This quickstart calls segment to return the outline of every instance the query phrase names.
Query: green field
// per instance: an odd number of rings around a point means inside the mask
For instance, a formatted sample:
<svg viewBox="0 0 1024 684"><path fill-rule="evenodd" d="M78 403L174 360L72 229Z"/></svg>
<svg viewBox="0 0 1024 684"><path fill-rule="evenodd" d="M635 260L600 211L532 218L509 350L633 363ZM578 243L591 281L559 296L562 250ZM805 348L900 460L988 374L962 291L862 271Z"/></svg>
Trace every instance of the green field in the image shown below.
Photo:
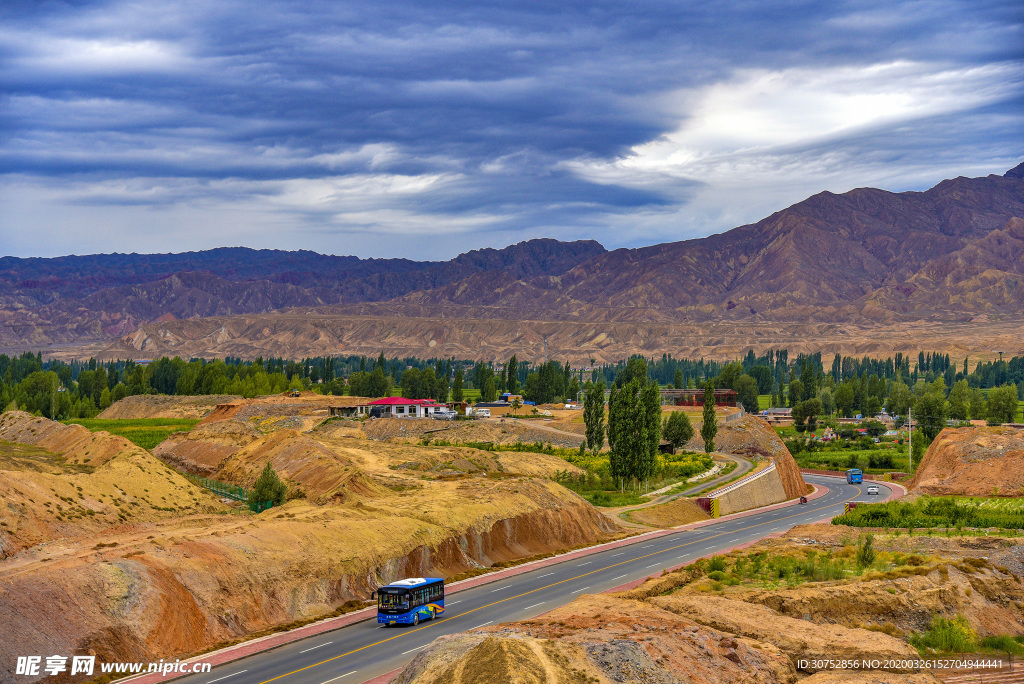
<svg viewBox="0 0 1024 684"><path fill-rule="evenodd" d="M881 474L889 472L908 472L908 460L906 446L899 446L889 449L882 448L866 449L843 449L809 452L799 452L793 457L801 468L825 470L845 470L852 467L859 468L869 474ZM890 456L891 460L888 464L879 457ZM871 465L874 458L875 465Z"/></svg>
<svg viewBox="0 0 1024 684"><path fill-rule="evenodd" d="M77 424L82 425L92 431L105 431L112 434L121 436L147 450L151 450L173 433L191 430L199 421L188 419L175 419L149 418L147 419L74 419L61 422L68 424Z"/></svg>
<svg viewBox="0 0 1024 684"><path fill-rule="evenodd" d="M1024 530L1024 499L1018 498L938 497L921 497L912 502L897 501L888 503L859 506L846 514L833 519L833 524L863 527L901 528L957 528L962 527Z"/></svg>

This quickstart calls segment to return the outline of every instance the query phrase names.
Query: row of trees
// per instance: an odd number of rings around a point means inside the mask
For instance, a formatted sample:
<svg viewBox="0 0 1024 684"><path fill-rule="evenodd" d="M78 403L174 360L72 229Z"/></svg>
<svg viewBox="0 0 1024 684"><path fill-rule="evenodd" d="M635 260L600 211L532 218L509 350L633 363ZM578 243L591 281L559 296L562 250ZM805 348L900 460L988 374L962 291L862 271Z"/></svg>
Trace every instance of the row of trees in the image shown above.
<svg viewBox="0 0 1024 684"><path fill-rule="evenodd" d="M400 392L409 398L462 399L465 389L479 389L483 400L492 401L502 392L523 393L528 401L576 400L583 373L571 369L569 364L551 361L535 367L512 356L505 364L435 359L370 357L310 357L299 361L274 358L245 361L235 358L216 360L162 358L145 365L129 361L43 361L41 354L26 353L13 358L0 353L0 407L14 406L54 417L90 416L124 396L149 393L174 394L233 394L250 397L303 388L328 394L378 397ZM835 355L827 372L820 353L800 356L791 364L786 350L770 350L760 357L751 351L740 361L728 363L675 359L668 354L649 362L641 356L591 370L591 382L621 388L637 377L678 387L703 385L710 378L716 388L734 388L747 411L758 411L758 395L769 395L773 406L790 406L813 428L819 416L873 415L884 408L901 417L910 409L924 419L986 419L996 422L1012 422L1018 414L1011 392L1024 393L1024 357L977 364L970 373L968 360L955 364L947 355L921 352L916 360L899 354L887 359L858 358ZM940 390L944 401L935 398Z"/></svg>
<svg viewBox="0 0 1024 684"><path fill-rule="evenodd" d="M662 437L676 449L687 443L693 436L694 430L685 411L674 411L666 418L662 418L661 400L658 383L649 376L646 364L642 359L633 359L620 372L611 385L607 403L607 427L605 423L605 385L603 381L586 383L584 390L584 420L586 427L586 446L594 453L602 449L607 435L611 475L621 483L646 481L654 472ZM709 382L705 385L704 404L704 418L701 431L707 453L714 450L714 438L717 433L713 383Z"/></svg>

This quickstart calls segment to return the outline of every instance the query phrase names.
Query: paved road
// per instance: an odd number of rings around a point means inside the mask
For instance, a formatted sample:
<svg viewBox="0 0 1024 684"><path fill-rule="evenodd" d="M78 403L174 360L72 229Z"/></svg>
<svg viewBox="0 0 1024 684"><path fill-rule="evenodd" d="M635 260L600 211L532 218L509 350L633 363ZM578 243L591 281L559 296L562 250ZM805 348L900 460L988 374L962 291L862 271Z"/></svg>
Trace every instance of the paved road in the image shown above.
<svg viewBox="0 0 1024 684"><path fill-rule="evenodd" d="M378 627L375 621L362 622L217 667L210 673L175 680L183 684L265 684L272 681L290 684L355 684L403 666L437 637L491 624L527 619L572 601L579 594L602 592L708 554L756 540L799 524L817 521L842 512L844 502L852 500L884 500L889 493L886 485L879 483L880 496L866 496L866 485L848 485L839 478L807 475L806 481L829 487L827 494L804 505L794 505L654 538L641 537L635 542L448 595L444 617L413 627Z"/></svg>
<svg viewBox="0 0 1024 684"><path fill-rule="evenodd" d="M651 526L629 521L623 514L666 503L675 499L686 496L690 496L705 490L709 491L733 480L737 480L753 468L752 462L744 458L728 454L715 454L718 456L732 461L738 465L733 471L702 483L697 484L681 492L673 494L665 494L658 496L643 504L601 509L603 514L618 524L633 529L653 530Z"/></svg>

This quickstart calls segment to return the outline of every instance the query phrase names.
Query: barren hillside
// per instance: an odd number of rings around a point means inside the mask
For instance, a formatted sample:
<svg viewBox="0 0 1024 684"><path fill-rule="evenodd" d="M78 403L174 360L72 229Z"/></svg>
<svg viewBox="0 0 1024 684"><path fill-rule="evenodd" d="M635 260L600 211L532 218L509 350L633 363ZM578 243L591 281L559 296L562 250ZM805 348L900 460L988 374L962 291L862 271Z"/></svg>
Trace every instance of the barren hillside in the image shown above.
<svg viewBox="0 0 1024 684"><path fill-rule="evenodd" d="M946 495L991 496L995 494L1006 496L1024 496L1024 432L1016 428L1002 427L945 428L931 444L909 485L911 491L933 495Z"/></svg>
<svg viewBox="0 0 1024 684"><path fill-rule="evenodd" d="M294 499L258 515L235 511L184 479L157 458L121 439L15 412L0 417L0 493L9 505L0 510L0 624L6 625L0 658L6 661L27 650L57 653L93 650L106 660L156 660L194 652L274 626L328 614L349 601L365 599L376 586L403 576L451 575L477 567L602 540L618 530L585 501L551 481L530 477L550 474L568 464L543 454L493 454L463 447L423 447L368 439L357 423L333 422L311 431L279 426L268 403L257 414L205 423L157 448L156 453L172 466L249 487L268 461L283 476Z"/></svg>

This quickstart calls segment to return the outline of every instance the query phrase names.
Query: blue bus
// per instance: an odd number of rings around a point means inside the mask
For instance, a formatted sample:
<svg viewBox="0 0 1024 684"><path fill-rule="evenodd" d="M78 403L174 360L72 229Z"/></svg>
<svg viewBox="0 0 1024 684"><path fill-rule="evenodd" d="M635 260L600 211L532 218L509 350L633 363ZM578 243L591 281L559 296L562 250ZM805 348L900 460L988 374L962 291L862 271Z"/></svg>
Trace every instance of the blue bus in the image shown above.
<svg viewBox="0 0 1024 684"><path fill-rule="evenodd" d="M378 623L385 625L408 624L417 625L421 620L431 619L444 612L444 580L440 578L409 578L400 580L379 588L376 592L378 604Z"/></svg>
<svg viewBox="0 0 1024 684"><path fill-rule="evenodd" d="M853 468L846 471L847 484L858 484L862 483L863 479L863 475L862 470Z"/></svg>

